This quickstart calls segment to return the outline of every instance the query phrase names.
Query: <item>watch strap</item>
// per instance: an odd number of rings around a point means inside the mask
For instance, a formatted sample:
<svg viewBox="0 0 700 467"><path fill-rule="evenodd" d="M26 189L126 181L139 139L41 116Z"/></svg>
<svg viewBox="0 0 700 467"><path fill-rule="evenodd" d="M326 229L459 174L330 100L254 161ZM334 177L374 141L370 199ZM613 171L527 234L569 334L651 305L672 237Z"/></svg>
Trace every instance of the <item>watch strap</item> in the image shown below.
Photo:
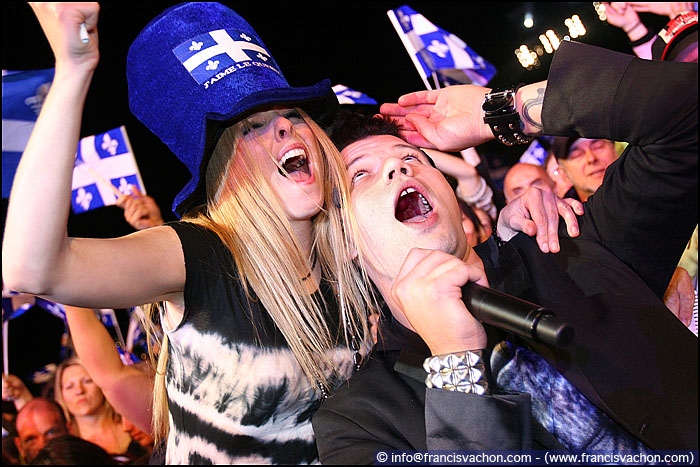
<svg viewBox="0 0 700 467"><path fill-rule="evenodd" d="M515 96L517 91L517 87L510 87L512 88L494 90L486 94L482 108L484 111L483 121L489 125L495 137L504 144L510 146L517 144L526 144L532 141L533 138L524 134L522 121L515 105Z"/></svg>

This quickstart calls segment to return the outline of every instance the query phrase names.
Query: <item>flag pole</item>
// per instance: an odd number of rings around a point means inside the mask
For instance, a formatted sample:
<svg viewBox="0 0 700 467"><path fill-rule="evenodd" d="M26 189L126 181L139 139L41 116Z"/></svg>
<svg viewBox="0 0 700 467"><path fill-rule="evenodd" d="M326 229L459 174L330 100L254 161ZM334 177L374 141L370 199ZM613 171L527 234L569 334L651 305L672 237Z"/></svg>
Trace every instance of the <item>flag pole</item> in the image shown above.
<svg viewBox="0 0 700 467"><path fill-rule="evenodd" d="M111 188L114 195L118 198L123 195L112 183L107 180L100 174L86 163L85 164L86 168L89 173L99 182Z"/></svg>
<svg viewBox="0 0 700 467"><path fill-rule="evenodd" d="M400 38L420 76L428 90L433 90L422 67L417 58L418 51L415 48L404 32L393 10L388 10L387 14L392 24Z"/></svg>
<svg viewBox="0 0 700 467"><path fill-rule="evenodd" d="M3 321L2 337L3 339L3 375L9 375L9 363L8 346L9 324L9 319Z"/></svg>

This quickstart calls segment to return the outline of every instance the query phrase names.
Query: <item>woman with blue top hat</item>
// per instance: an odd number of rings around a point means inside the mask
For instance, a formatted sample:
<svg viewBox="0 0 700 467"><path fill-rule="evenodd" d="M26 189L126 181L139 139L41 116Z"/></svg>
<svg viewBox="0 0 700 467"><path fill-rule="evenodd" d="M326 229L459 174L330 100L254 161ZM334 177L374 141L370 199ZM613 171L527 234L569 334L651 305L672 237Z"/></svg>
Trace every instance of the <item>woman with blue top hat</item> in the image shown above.
<svg viewBox="0 0 700 467"><path fill-rule="evenodd" d="M3 249L3 276L10 288L40 295L60 303L92 308L116 308L160 302L158 318L164 331L153 395L134 391L146 376L126 370L111 401L123 415L167 440L166 463L311 463L317 460L310 419L321 399L353 370L369 335L362 313L364 298L347 260L350 250L338 209L327 208L345 204L344 166L335 148L306 112L316 116L336 100L327 80L309 87L290 87L256 31L233 11L219 4L192 3L171 7L149 23L132 44L127 61L130 107L133 113L171 149L193 176L176 198L173 209L183 220L116 239L68 238L66 225L71 193L71 179L84 102L98 59L97 4L32 4L56 57L56 76L17 172L9 205ZM91 286L81 286L89 277Z"/></svg>

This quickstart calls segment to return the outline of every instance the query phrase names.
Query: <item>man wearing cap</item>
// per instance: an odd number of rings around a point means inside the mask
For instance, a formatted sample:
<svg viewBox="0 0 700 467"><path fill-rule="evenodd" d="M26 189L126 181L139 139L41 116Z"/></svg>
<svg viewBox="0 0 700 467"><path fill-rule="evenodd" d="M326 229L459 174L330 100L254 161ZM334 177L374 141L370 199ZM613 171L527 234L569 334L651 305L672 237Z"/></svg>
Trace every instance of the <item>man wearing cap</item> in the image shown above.
<svg viewBox="0 0 700 467"><path fill-rule="evenodd" d="M571 182L580 200L585 202L602 184L607 167L618 158L613 141L605 139L595 139L571 137L555 137L551 150L558 161L559 165Z"/></svg>

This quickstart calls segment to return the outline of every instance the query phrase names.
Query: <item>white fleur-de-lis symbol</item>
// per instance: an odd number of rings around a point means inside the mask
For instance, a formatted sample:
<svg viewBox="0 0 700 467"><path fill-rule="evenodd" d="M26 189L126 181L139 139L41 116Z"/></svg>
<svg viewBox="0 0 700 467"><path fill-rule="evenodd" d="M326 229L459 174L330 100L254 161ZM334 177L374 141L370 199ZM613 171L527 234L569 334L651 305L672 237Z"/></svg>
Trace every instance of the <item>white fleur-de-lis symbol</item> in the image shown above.
<svg viewBox="0 0 700 467"><path fill-rule="evenodd" d="M251 37L248 36L244 33L242 33L241 32L240 37L247 41L251 41Z"/></svg>
<svg viewBox="0 0 700 467"><path fill-rule="evenodd" d="M344 93L343 94L349 97L357 99L358 98L362 97L362 93L355 91L347 91Z"/></svg>
<svg viewBox="0 0 700 467"><path fill-rule="evenodd" d="M446 52L450 49L447 45L437 40L433 40L430 46L427 47L427 50L437 55L441 58L446 58Z"/></svg>
<svg viewBox="0 0 700 467"><path fill-rule="evenodd" d="M191 45L189 48L190 51L199 51L201 48L203 44L203 42L198 42L192 41Z"/></svg>
<svg viewBox="0 0 700 467"><path fill-rule="evenodd" d="M219 62L218 60L212 61L213 60L208 60L208 63L206 67L206 70L216 70L218 67Z"/></svg>
<svg viewBox="0 0 700 467"><path fill-rule="evenodd" d="M119 144L117 140L110 137L108 133L103 136L102 146L101 144L102 149L106 151L111 155L115 155Z"/></svg>
<svg viewBox="0 0 700 467"><path fill-rule="evenodd" d="M76 197L76 203L81 206L84 210L88 210L90 206L93 197L92 193L88 192L82 187L78 191Z"/></svg>
<svg viewBox="0 0 700 467"><path fill-rule="evenodd" d="M267 61L268 59L268 58L260 53L259 54L258 52L257 57L264 61Z"/></svg>
<svg viewBox="0 0 700 467"><path fill-rule="evenodd" d="M404 28L404 30L409 30L411 26L411 21L408 15L405 15L402 11L398 11L399 20L402 24Z"/></svg>
<svg viewBox="0 0 700 467"><path fill-rule="evenodd" d="M118 189L122 194L127 195L131 195L133 191L132 192L132 187L123 176L122 178L120 178Z"/></svg>

